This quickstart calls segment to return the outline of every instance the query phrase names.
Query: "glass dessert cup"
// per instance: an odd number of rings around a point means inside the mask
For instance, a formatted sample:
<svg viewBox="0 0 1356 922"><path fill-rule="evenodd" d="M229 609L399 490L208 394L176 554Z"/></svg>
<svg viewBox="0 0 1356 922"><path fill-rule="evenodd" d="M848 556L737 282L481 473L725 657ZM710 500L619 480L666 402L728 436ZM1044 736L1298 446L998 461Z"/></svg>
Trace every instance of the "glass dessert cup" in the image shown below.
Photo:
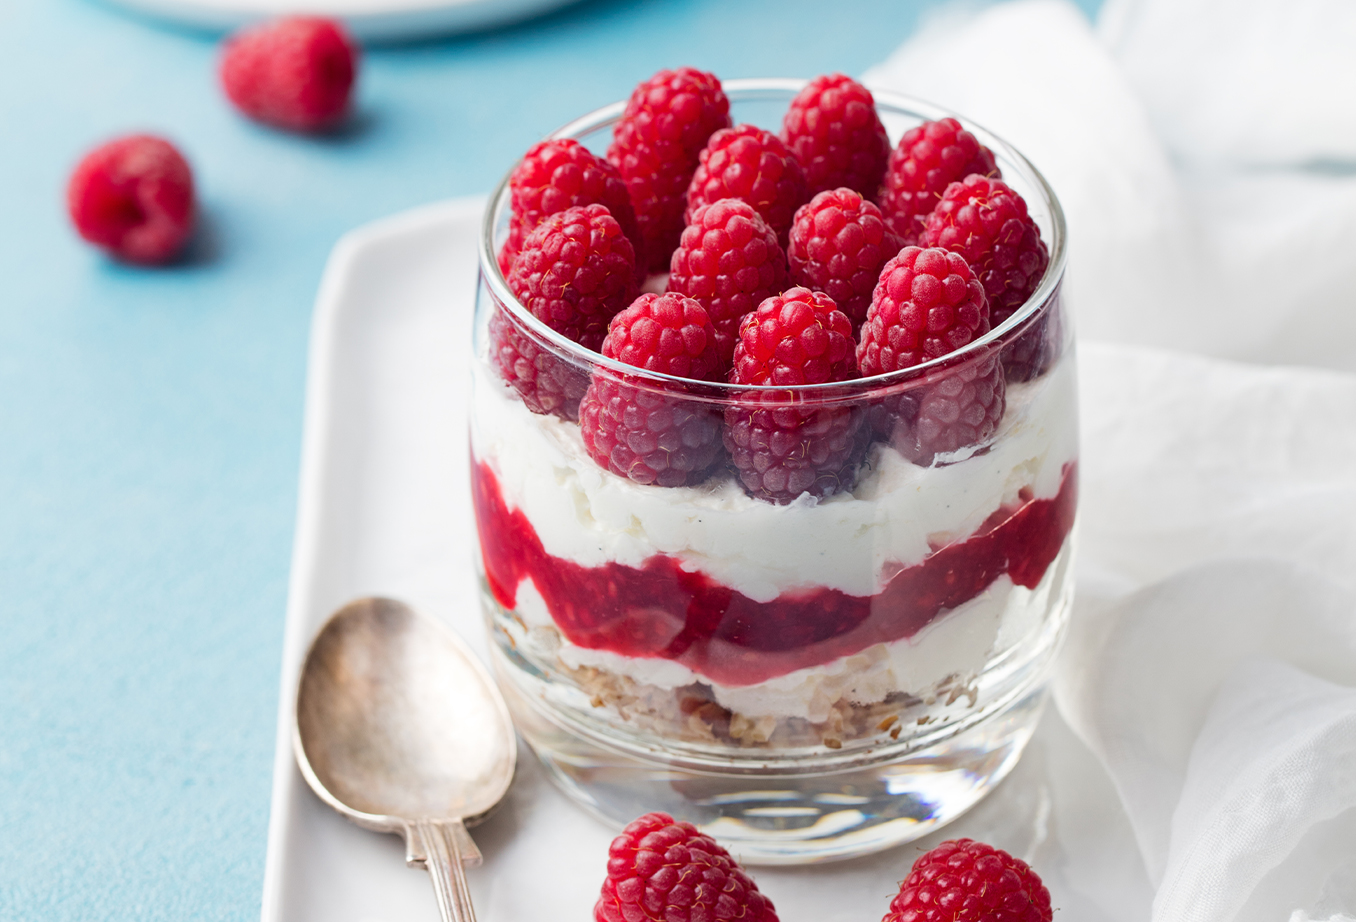
<svg viewBox="0 0 1356 922"><path fill-rule="evenodd" d="M961 119L995 155L1005 181L1023 195L1050 251L1049 270L1028 303L988 334L949 356L892 375L790 389L700 383L643 372L584 349L546 327L515 301L496 263L510 216L507 177L491 199L481 243L481 277L473 335L472 484L482 551L480 577L496 675L519 730L561 789L618 827L649 810L663 810L720 838L742 861L796 863L856 856L912 840L957 817L991 790L1014 766L1037 723L1071 602L1077 479L1076 383L1071 332L1058 296L1065 262L1065 227L1057 199L1035 168L1003 141ZM648 486L607 471L590 458L572 416L590 379L614 382L650 411L685 414L718 429L752 413L777 414L851 433L852 463L816 482L819 493L780 505L750 496L722 451L698 486ZM949 400L964 405L977 389L1004 407L996 431L981 442L938 453L921 448L917 431ZM803 80L726 80L732 119L774 129ZM877 108L893 142L911 125L952 114L904 97L877 92ZM604 152L623 105L617 102L556 132ZM525 400L524 375L536 381Z"/></svg>

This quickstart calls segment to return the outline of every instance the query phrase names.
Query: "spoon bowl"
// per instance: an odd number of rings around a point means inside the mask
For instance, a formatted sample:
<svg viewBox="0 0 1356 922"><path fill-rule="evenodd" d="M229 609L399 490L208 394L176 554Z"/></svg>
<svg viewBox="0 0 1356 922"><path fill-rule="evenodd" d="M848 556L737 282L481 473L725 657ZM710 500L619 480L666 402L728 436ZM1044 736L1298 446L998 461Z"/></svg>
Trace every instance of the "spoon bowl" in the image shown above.
<svg viewBox="0 0 1356 922"><path fill-rule="evenodd" d="M479 661L453 632L399 601L368 597L351 603L334 614L316 636L304 662L297 694L294 749L301 772L320 798L358 825L381 832L399 832L407 841L407 863L430 870L445 920L473 921L462 865L479 863L480 854L464 828L487 815L506 794L516 767L516 740L504 701Z"/></svg>

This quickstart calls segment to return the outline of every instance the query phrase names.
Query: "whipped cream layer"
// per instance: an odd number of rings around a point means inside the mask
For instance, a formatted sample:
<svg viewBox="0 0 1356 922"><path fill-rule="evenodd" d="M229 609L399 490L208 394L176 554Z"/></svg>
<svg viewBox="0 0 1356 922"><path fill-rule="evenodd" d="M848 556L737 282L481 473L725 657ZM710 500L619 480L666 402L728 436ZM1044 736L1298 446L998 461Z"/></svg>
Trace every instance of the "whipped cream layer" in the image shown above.
<svg viewBox="0 0 1356 922"><path fill-rule="evenodd" d="M920 563L936 549L972 534L996 509L1018 505L1022 498L1048 499L1059 493L1064 466L1077 458L1074 362L1069 355L1038 380L1008 387L1006 413L988 451L926 469L910 462L884 444L873 445L854 491L819 500L807 495L782 507L749 497L735 478L720 475L697 487L667 488L640 485L600 468L585 451L577 424L530 412L504 383L480 368L475 382L472 445L475 457L495 470L505 502L527 516L547 553L588 568L614 563L636 568L656 554L665 554L760 603L788 593L824 587L864 598L880 592L898 569Z"/></svg>

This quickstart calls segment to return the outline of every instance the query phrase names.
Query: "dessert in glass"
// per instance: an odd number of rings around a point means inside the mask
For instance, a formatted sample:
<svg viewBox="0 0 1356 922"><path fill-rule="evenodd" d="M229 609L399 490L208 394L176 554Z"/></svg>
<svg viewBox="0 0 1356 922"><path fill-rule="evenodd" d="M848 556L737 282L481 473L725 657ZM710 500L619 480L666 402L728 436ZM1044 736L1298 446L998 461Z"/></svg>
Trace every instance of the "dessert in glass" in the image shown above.
<svg viewBox="0 0 1356 922"><path fill-rule="evenodd" d="M563 791L616 825L661 809L718 837L746 862L793 863L859 855L922 836L975 804L1012 768L1035 727L1071 601L1078 454L1074 352L1059 293L1065 258L1064 218L1049 185L1020 153L982 129L922 101L876 92L876 131L923 158L938 131L980 146L986 166L944 192L872 187L883 212L817 161L777 187L796 208L740 196L737 158L810 160L784 121L822 80L731 80L717 86L735 128L706 128L706 149L679 205L638 198L635 163L619 171L636 207L627 208L612 173L547 166L595 190L553 215L521 178L545 158L614 158L635 104L615 103L566 125L551 137L580 142L535 149L494 192L485 220L473 341L472 484L481 546L480 575L496 673L519 730ZM986 264L964 231L977 205L1002 194L1020 203L1020 214L993 232L1010 242L1027 233L1018 257ZM873 253L865 287L834 275L824 247L857 248L862 227ZM1005 292L1003 273L1030 274L1030 291ZM558 269L582 245L596 262Z"/></svg>

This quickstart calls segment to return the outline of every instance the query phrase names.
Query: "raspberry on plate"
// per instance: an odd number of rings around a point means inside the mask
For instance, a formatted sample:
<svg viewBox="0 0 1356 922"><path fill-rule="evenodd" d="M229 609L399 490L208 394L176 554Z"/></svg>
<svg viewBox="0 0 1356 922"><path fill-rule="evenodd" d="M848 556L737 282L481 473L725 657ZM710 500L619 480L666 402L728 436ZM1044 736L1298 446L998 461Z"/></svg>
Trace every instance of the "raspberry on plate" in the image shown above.
<svg viewBox="0 0 1356 922"><path fill-rule="evenodd" d="M1053 916L1050 894L1035 871L1025 862L999 849L967 838L946 841L917 859L881 922L1052 922Z"/></svg>
<svg viewBox="0 0 1356 922"><path fill-rule="evenodd" d="M880 276L856 352L862 375L871 376L902 370L948 355L987 333L990 328L986 295L962 256L940 248L922 249L911 245L887 263ZM911 461L921 465L931 464L937 455L979 444L995 433L1005 406L1005 377L995 355L981 355L931 375L928 383L882 399L870 410L872 428Z"/></svg>
<svg viewBox="0 0 1356 922"><path fill-rule="evenodd" d="M797 211L790 233L787 254L791 279L797 285L826 292L857 328L865 318L883 264L898 253L901 245L885 223L879 209L852 189L840 188L820 193Z"/></svg>
<svg viewBox="0 0 1356 922"><path fill-rule="evenodd" d="M573 365L560 359L536 343L501 310L495 308L488 322L489 348L489 362L501 378L510 385L532 412L542 415L553 415L566 420L577 420L580 402L589 382L587 374Z"/></svg>
<svg viewBox="0 0 1356 922"><path fill-rule="evenodd" d="M586 450L600 466L639 483L670 487L697 484L711 472L721 451L720 417L704 402L661 389L656 383L595 369L579 410L581 433ZM675 294L644 294L613 318L601 354L644 370L701 381L718 380L721 370L714 329L705 310L697 301Z"/></svg>
<svg viewBox="0 0 1356 922"><path fill-rule="evenodd" d="M862 414L854 407L817 402L781 390L747 394L725 410L724 444L747 492L760 499L785 505L804 493L820 498L850 489L855 481L855 472L865 448ZM857 374L850 321L826 294L794 287L783 294L766 299L741 323L730 383L788 387L852 380Z"/></svg>
<svg viewBox="0 0 1356 922"><path fill-rule="evenodd" d="M723 368L728 368L732 360L741 319L764 300L787 287L788 275L785 256L776 239L776 235L749 204L737 199L725 199L697 209L682 236L680 247L673 253L668 290L697 300L705 307L715 328Z"/></svg>
<svg viewBox="0 0 1356 922"><path fill-rule="evenodd" d="M932 210L949 184L973 173L998 177L1000 173L992 153L955 119L949 117L919 125L905 133L891 155L878 201L888 223L905 243L917 243L926 217Z"/></svg>
<svg viewBox="0 0 1356 922"><path fill-rule="evenodd" d="M501 269L506 277L525 238L547 216L575 206L598 204L606 206L635 248L640 263L641 238L625 182L612 164L594 154L574 139L553 139L540 142L528 150L510 177L511 214L508 238L499 258Z"/></svg>
<svg viewBox="0 0 1356 922"><path fill-rule="evenodd" d="M750 204L777 234L779 242L784 245L796 210L810 198L802 166L777 136L753 125L743 124L714 133L699 156L699 162L687 191L686 222L691 224L697 208L727 198L738 198Z"/></svg>
<svg viewBox="0 0 1356 922"><path fill-rule="evenodd" d="M874 98L867 88L841 73L815 77L792 101L784 118L781 138L803 167L811 194L840 187L850 188L864 196L874 196L882 183L890 150L887 133L875 109Z"/></svg>
<svg viewBox="0 0 1356 922"><path fill-rule="evenodd" d="M297 131L316 131L336 125L346 114L358 68L358 47L337 20L311 16L289 16L246 28L226 40L220 67L220 80L230 101L245 114L261 122Z"/></svg>
<svg viewBox="0 0 1356 922"><path fill-rule="evenodd" d="M713 75L687 66L673 71L661 70L633 90L607 153L607 159L616 166L627 187L644 243L642 249L648 267L656 271L666 269L684 224L685 193L698 162L698 156L714 131L730 126L729 103L718 78Z"/></svg>
<svg viewBox="0 0 1356 922"><path fill-rule="evenodd" d="M149 265L166 263L176 256L190 237L194 222L194 192L190 165L170 142L150 135L134 135L113 140L87 153L74 170L67 185L67 209L76 228L82 238L129 262Z"/></svg>
<svg viewBox="0 0 1356 922"><path fill-rule="evenodd" d="M992 326L998 326L1020 308L1036 290L1049 264L1048 251L1022 197L1001 180L973 174L950 184L926 220L920 241L924 246L941 246L964 256L983 286L989 301ZM1043 361L1031 347L1044 340L1043 324L1025 333L1004 359L1015 380L1027 380L1043 371Z"/></svg>
<svg viewBox="0 0 1356 922"><path fill-rule="evenodd" d="M667 814L655 812L640 817L628 825L609 847L607 874L594 910L594 922L777 922L778 918L771 902L723 847L688 823L676 822Z"/></svg>
<svg viewBox="0 0 1356 922"><path fill-rule="evenodd" d="M634 249L619 224L602 204L573 207L548 216L528 235L508 277L508 286L528 311L552 328L588 349L598 350L606 334L609 320L634 298L636 290Z"/></svg>

